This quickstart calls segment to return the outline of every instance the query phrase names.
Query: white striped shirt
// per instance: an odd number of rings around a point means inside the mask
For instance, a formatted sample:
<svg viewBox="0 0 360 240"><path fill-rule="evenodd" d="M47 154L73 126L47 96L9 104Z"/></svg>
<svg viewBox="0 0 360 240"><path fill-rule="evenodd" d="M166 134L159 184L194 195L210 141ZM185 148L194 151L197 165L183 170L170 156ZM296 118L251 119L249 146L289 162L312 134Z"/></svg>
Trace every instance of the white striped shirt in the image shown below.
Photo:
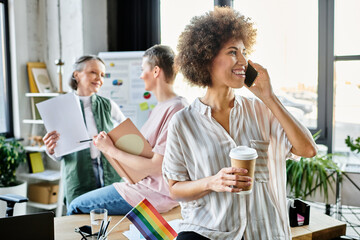
<svg viewBox="0 0 360 240"><path fill-rule="evenodd" d="M212 192L197 200L180 202L183 220L180 226L180 231L193 231L212 239L241 239L243 235L245 240L250 239L259 240L290 239L290 229L288 225L288 220L286 204L286 157L290 154L291 145L278 121L267 107L259 99L252 99L236 96L233 108L230 113L229 123L230 127L229 134L211 115L211 108L197 99L188 107L175 114L170 123L166 149L163 164L163 173L165 178L177 181L188 181L200 179L217 174L220 169L231 166L229 153L232 148L241 145L250 146L256 149L259 156L256 162L255 179L253 187L253 192L249 195L242 195L226 192Z"/></svg>

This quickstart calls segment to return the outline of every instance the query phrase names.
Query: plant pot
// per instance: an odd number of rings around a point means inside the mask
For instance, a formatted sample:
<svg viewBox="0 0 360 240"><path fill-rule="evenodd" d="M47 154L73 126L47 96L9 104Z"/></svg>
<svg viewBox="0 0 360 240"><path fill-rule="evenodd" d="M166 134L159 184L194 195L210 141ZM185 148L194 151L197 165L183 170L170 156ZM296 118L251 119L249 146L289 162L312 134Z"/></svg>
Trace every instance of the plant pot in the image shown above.
<svg viewBox="0 0 360 240"><path fill-rule="evenodd" d="M18 181L20 182L20 184L16 186L6 187L0 187L0 195L9 194L14 194L24 196L26 197L27 195L27 182L22 181ZM19 215L25 215L26 213L26 202L24 203L16 203L14 209L14 216ZM5 217L6 213L6 210L7 206L5 201L0 201L0 217Z"/></svg>

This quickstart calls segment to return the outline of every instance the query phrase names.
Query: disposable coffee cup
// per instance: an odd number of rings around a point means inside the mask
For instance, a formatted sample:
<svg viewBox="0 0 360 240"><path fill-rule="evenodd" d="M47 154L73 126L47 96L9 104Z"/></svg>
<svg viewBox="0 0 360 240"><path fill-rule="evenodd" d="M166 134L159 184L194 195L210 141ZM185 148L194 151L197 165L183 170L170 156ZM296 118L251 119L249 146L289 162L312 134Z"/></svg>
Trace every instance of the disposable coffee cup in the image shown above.
<svg viewBox="0 0 360 240"><path fill-rule="evenodd" d="M231 150L229 155L231 159L231 165L232 167L241 168L247 169L249 171L245 174L241 173L235 173L235 174L244 176L248 176L252 178L251 185L246 187L243 187L243 190L237 193L243 195L250 194L252 191L255 167L256 159L258 157L257 152L255 149L245 146L239 146L232 149Z"/></svg>

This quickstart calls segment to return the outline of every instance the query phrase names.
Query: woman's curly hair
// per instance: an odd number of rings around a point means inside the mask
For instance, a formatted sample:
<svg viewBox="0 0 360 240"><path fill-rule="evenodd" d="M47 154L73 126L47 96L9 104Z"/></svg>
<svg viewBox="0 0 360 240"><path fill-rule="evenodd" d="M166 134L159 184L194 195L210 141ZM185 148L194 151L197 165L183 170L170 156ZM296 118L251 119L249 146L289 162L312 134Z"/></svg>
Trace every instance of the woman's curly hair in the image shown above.
<svg viewBox="0 0 360 240"><path fill-rule="evenodd" d="M213 60L217 55L225 43L232 39L241 39L246 47L247 53L250 53L255 42L256 34L256 29L254 29L254 23L250 22L250 18L247 18L236 11L228 7L215 7L214 11L207 12L205 15L193 17L189 25L186 26L184 31L181 33L177 47L178 53L176 60L176 64L178 68L188 80L191 84L203 87L207 87L212 85L210 73L209 71Z"/></svg>

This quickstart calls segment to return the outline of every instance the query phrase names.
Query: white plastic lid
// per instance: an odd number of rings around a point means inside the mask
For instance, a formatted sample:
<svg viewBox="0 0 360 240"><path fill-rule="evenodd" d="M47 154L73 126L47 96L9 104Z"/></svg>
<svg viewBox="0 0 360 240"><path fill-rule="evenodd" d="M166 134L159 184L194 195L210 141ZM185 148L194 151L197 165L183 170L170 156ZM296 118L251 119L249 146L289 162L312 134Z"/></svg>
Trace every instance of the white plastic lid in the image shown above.
<svg viewBox="0 0 360 240"><path fill-rule="evenodd" d="M258 157L257 152L255 149L245 146L238 146L238 147L231 149L229 156L234 159L245 160L250 160L255 159Z"/></svg>

